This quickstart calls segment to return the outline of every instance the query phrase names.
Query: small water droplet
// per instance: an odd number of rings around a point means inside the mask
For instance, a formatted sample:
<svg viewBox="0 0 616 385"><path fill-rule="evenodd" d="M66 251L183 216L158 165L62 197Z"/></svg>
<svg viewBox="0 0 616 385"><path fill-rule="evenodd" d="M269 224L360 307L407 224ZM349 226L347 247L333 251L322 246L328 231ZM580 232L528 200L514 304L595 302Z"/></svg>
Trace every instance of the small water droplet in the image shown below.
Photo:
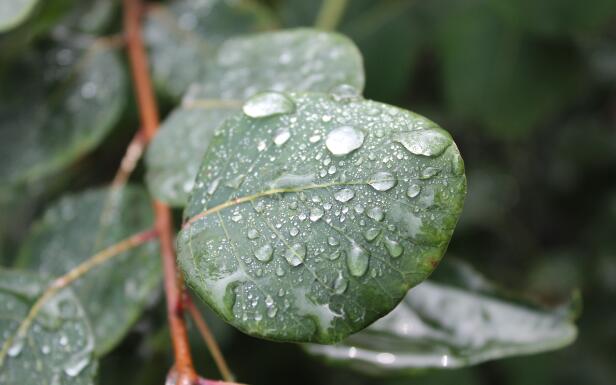
<svg viewBox="0 0 616 385"><path fill-rule="evenodd" d="M342 255L342 251L340 250L336 250L328 256L328 259L332 260L336 260Z"/></svg>
<svg viewBox="0 0 616 385"><path fill-rule="evenodd" d="M338 239L332 236L329 236L328 239L328 244L331 246L337 246L339 243Z"/></svg>
<svg viewBox="0 0 616 385"><path fill-rule="evenodd" d="M328 133L325 143L327 148L333 155L340 156L348 154L362 146L365 138L364 133L350 126L343 126L334 129Z"/></svg>
<svg viewBox="0 0 616 385"><path fill-rule="evenodd" d="M70 377L75 377L80 373L87 367L90 362L90 358L89 355L84 355L82 356L78 356L73 358L68 362L64 368L64 372Z"/></svg>
<svg viewBox="0 0 616 385"><path fill-rule="evenodd" d="M387 250L391 257L397 258L398 257L403 254L403 246L398 242L387 237L385 237L384 243Z"/></svg>
<svg viewBox="0 0 616 385"><path fill-rule="evenodd" d="M369 253L354 241L351 241L350 245L346 251L346 263L349 270L350 274L356 277L360 277L364 275L368 269L369 261Z"/></svg>
<svg viewBox="0 0 616 385"><path fill-rule="evenodd" d="M210 195L214 194L218 187L220 182L221 178L216 178L209 184L206 191L208 195Z"/></svg>
<svg viewBox="0 0 616 385"><path fill-rule="evenodd" d="M380 207L376 206L367 210L366 215L370 218L376 221L382 221L384 218L384 214L383 210Z"/></svg>
<svg viewBox="0 0 616 385"><path fill-rule="evenodd" d="M289 230L289 234L294 237L298 235L299 233L299 229L295 227L293 227Z"/></svg>
<svg viewBox="0 0 616 385"><path fill-rule="evenodd" d="M275 145L280 146L287 142L291 136L291 134L288 128L280 128L276 133L273 140L275 144Z"/></svg>
<svg viewBox="0 0 616 385"><path fill-rule="evenodd" d="M442 154L444 151L452 142L451 136L445 131L435 127L430 129L413 130L396 133L393 137L393 140L401 144L410 152L416 155L420 155L433 157Z"/></svg>
<svg viewBox="0 0 616 385"><path fill-rule="evenodd" d="M278 266L276 270L276 275L280 277L284 276L285 273L281 266Z"/></svg>
<svg viewBox="0 0 616 385"><path fill-rule="evenodd" d="M250 229L247 233L247 237L252 240L258 238L259 236L259 234L257 230L255 229Z"/></svg>
<svg viewBox="0 0 616 385"><path fill-rule="evenodd" d="M231 218L232 221L237 223L237 222L241 221L242 217L243 216L239 213L236 213L232 215Z"/></svg>
<svg viewBox="0 0 616 385"><path fill-rule="evenodd" d="M271 244L267 243L254 251L254 254L257 259L258 260L262 262L268 262L272 259L273 253L273 248Z"/></svg>
<svg viewBox="0 0 616 385"><path fill-rule="evenodd" d="M356 88L351 85L347 84L341 84L336 86L330 91L333 100L340 102L346 103L352 101L360 99L360 92Z"/></svg>
<svg viewBox="0 0 616 385"><path fill-rule="evenodd" d="M310 212L310 217L309 217L312 222L315 222L319 220L324 214L323 210L319 208L312 208Z"/></svg>
<svg viewBox="0 0 616 385"><path fill-rule="evenodd" d="M380 191L386 191L394 187L397 183L397 181L393 174L385 171L381 171L374 174L370 177L370 186L374 188L375 190Z"/></svg>
<svg viewBox="0 0 616 385"><path fill-rule="evenodd" d="M17 356L22 352L24 345L24 338L19 336L15 338L15 339L12 343L7 352L8 356L12 357L16 357Z"/></svg>
<svg viewBox="0 0 616 385"><path fill-rule="evenodd" d="M355 195L355 192L350 189L346 188L336 192L334 195L335 199L340 202L347 202L352 199Z"/></svg>
<svg viewBox="0 0 616 385"><path fill-rule="evenodd" d="M367 241L371 242L375 240L381 232L381 230L377 228L370 228L364 233L364 237Z"/></svg>
<svg viewBox="0 0 616 385"><path fill-rule="evenodd" d="M407 192L407 196L410 198L414 198L418 196L421 191L421 186L417 184L412 184L408 187Z"/></svg>
<svg viewBox="0 0 616 385"><path fill-rule="evenodd" d="M237 189L241 186L246 176L245 174L239 174L225 183L225 186L232 188Z"/></svg>
<svg viewBox="0 0 616 385"><path fill-rule="evenodd" d="M427 167L422 170L420 175L420 179L429 179L439 174L441 170L439 168L431 167Z"/></svg>
<svg viewBox="0 0 616 385"><path fill-rule="evenodd" d="M248 116L252 118L262 118L280 114L284 114L294 112L295 106L292 100L284 94L276 92L263 92L265 93L260 93L250 98L243 106L243 112Z"/></svg>
<svg viewBox="0 0 616 385"><path fill-rule="evenodd" d="M321 136L319 135L314 135L310 137L309 136L309 141L310 143L314 143L318 142L321 138Z"/></svg>
<svg viewBox="0 0 616 385"><path fill-rule="evenodd" d="M335 293L338 294L343 294L346 290L348 286L348 282L343 276L339 271L339 273L337 277L334 282L334 286L333 288Z"/></svg>
<svg viewBox="0 0 616 385"><path fill-rule="evenodd" d="M271 307L274 303L274 302L273 298L269 295L267 295L265 301L265 303L267 307Z"/></svg>
<svg viewBox="0 0 616 385"><path fill-rule="evenodd" d="M303 263L306 253L306 245L299 243L297 243L288 248L285 254L285 258L290 265L294 267L298 266Z"/></svg>

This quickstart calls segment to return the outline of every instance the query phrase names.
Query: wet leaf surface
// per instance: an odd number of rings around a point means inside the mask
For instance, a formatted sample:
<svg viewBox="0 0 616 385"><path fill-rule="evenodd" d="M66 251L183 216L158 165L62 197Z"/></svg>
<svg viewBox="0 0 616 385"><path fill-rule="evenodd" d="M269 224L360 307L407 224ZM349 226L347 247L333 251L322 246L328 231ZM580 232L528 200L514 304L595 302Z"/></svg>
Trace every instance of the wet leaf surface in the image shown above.
<svg viewBox="0 0 616 385"><path fill-rule="evenodd" d="M38 0L2 0L0 3L0 33L12 29L22 23L30 14L38 2Z"/></svg>
<svg viewBox="0 0 616 385"><path fill-rule="evenodd" d="M425 279L438 263L447 246L463 204L466 186L462 159L449 134L430 121L413 113L380 103L365 100L344 86L329 94L288 94L269 92L250 98L243 106L244 113L229 119L224 123L208 149L185 215L189 221L178 237L179 262L188 284L222 317L244 332L265 338L290 341L336 342L368 325L394 308L410 288Z"/></svg>

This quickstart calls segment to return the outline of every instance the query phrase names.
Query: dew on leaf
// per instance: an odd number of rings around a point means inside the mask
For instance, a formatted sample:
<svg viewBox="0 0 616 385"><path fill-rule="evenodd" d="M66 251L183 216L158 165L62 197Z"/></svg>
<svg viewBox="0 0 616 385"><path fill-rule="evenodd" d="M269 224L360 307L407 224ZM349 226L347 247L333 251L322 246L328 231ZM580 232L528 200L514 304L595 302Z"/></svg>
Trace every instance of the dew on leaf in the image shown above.
<svg viewBox="0 0 616 385"><path fill-rule="evenodd" d="M284 94L277 92L264 92L256 95L247 100L242 109L246 115L252 118L261 118L294 112L295 106L292 100Z"/></svg>
<svg viewBox="0 0 616 385"><path fill-rule="evenodd" d="M340 202L346 202L350 200L355 196L355 192L351 189L346 188L336 192L334 195L335 199Z"/></svg>
<svg viewBox="0 0 616 385"><path fill-rule="evenodd" d="M421 186L417 184L412 184L408 187L407 192L407 196L410 198L414 198L418 196L421 191Z"/></svg>
<svg viewBox="0 0 616 385"><path fill-rule="evenodd" d="M292 266L294 267L298 266L303 263L304 259L306 255L306 245L299 243L297 243L286 249L285 257L286 261Z"/></svg>
<svg viewBox="0 0 616 385"><path fill-rule="evenodd" d="M359 90L351 85L347 84L340 84L342 85L335 86L330 92L333 100L339 102L347 103L356 100L360 99L360 94Z"/></svg>
<svg viewBox="0 0 616 385"><path fill-rule="evenodd" d="M370 228L364 232L364 237L367 241L371 242L375 240L378 236L380 234L381 230L377 228Z"/></svg>
<svg viewBox="0 0 616 385"><path fill-rule="evenodd" d="M275 145L280 146L287 142L291 136L291 134L288 128L280 128L276 133L273 139Z"/></svg>
<svg viewBox="0 0 616 385"><path fill-rule="evenodd" d="M259 236L259 234L257 230L255 229L250 229L247 233L247 237L252 240L258 238Z"/></svg>
<svg viewBox="0 0 616 385"><path fill-rule="evenodd" d="M351 126L343 126L334 129L328 133L325 143L329 151L336 156L340 156L348 154L362 146L365 138L365 136L363 132Z"/></svg>
<svg viewBox="0 0 616 385"><path fill-rule="evenodd" d="M346 251L346 263L349 270L350 274L356 277L360 277L364 275L368 269L369 261L369 255L367 251L354 241L350 241L350 244Z"/></svg>
<svg viewBox="0 0 616 385"><path fill-rule="evenodd" d="M335 293L338 294L343 294L346 290L348 286L348 282L343 276L340 272L334 281L334 285L333 288Z"/></svg>
<svg viewBox="0 0 616 385"><path fill-rule="evenodd" d="M319 208L312 208L310 212L310 217L309 215L310 221L315 222L319 220L324 214L323 210Z"/></svg>
<svg viewBox="0 0 616 385"><path fill-rule="evenodd" d="M394 187L397 183L397 181L393 174L385 171L379 171L371 176L369 183L371 187L378 191L386 191Z"/></svg>
<svg viewBox="0 0 616 385"><path fill-rule="evenodd" d="M271 244L267 243L254 251L254 254L257 259L258 260L262 262L269 262L272 258L273 252L273 248Z"/></svg>
<svg viewBox="0 0 616 385"><path fill-rule="evenodd" d="M396 133L393 138L393 140L401 144L410 152L415 155L432 156L437 156L444 152L447 147L452 144L451 136L443 130L438 128L414 130Z"/></svg>
<svg viewBox="0 0 616 385"><path fill-rule="evenodd" d="M380 207L376 206L375 207L369 208L366 213L367 216L372 219L376 221L382 221L384 218L384 214L383 210Z"/></svg>
<svg viewBox="0 0 616 385"><path fill-rule="evenodd" d="M398 257L403 253L403 246L398 242L387 237L385 237L384 243L387 250L391 257L397 258Z"/></svg>

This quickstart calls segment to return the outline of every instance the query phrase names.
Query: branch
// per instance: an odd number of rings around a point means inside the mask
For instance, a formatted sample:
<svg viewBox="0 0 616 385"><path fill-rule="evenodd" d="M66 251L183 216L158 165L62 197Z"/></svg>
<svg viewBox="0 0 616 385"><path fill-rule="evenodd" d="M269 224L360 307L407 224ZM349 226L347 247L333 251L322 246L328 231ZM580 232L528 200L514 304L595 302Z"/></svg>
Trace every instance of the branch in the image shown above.
<svg viewBox="0 0 616 385"><path fill-rule="evenodd" d="M94 255L75 267L65 274L55 279L35 302L17 330L16 334L6 340L0 352L0 365L1 367L9 348L14 340L25 337L25 336L37 315L40 311L45 303L62 289L78 279L96 267L111 260L114 257L128 250L141 245L157 237L157 232L154 230L148 230L134 235L107 248Z"/></svg>
<svg viewBox="0 0 616 385"><path fill-rule="evenodd" d="M224 380L230 383L234 381L234 377L231 372L224 358L216 341L201 314L188 295L184 303L187 310L194 321L197 328L212 355L216 365Z"/></svg>

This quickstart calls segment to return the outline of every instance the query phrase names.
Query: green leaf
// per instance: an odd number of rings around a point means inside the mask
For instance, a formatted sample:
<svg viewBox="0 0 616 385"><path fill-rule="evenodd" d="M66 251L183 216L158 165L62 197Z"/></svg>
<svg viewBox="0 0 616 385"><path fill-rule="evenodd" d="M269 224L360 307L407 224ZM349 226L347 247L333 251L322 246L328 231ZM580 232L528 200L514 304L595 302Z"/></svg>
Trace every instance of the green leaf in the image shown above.
<svg viewBox="0 0 616 385"><path fill-rule="evenodd" d="M454 114L461 118L475 120L483 124L488 134L501 139L518 139L528 135L533 129L551 118L584 90L584 73L579 54L574 46L533 40L517 29L508 25L485 2L463 2L449 10L439 23L441 27L438 39L438 54L442 62L442 76L446 101Z"/></svg>
<svg viewBox="0 0 616 385"><path fill-rule="evenodd" d="M119 58L116 52L102 42L90 42L87 50L65 45L57 46L45 52L30 56L26 62L16 66L0 92L0 149L3 160L0 164L0 177L4 181L2 189L6 189L25 182L31 182L54 173L69 165L100 143L116 122L124 108L126 99L125 90L126 78Z"/></svg>
<svg viewBox="0 0 616 385"><path fill-rule="evenodd" d="M311 93L301 94L263 93L249 99L243 107L244 114L227 119L210 144L185 214L189 219L178 237L178 260L189 286L223 318L246 333L270 339L292 341L335 342L365 327L394 308L409 288L424 280L435 267L446 249L462 207L466 186L462 159L450 136L431 121L405 110L363 99L344 86L332 94Z"/></svg>
<svg viewBox="0 0 616 385"><path fill-rule="evenodd" d="M146 230L154 223L147 194L140 188L128 186L120 190L97 189L64 198L46 211L42 218L35 225L26 240L18 258L17 266L31 268L54 277L62 275L97 252L140 231ZM101 355L109 351L119 342L139 316L157 290L161 275L160 261L154 244L147 244L124 253L92 271L72 285L90 320L96 337L96 354Z"/></svg>
<svg viewBox="0 0 616 385"><path fill-rule="evenodd" d="M231 39L224 43L198 85L194 85L186 96L183 103L163 124L159 133L152 143L146 157L148 186L153 195L164 202L177 206L185 206L204 153L214 132L226 118L240 111L243 100L259 91L267 90L288 91L328 91L339 84L348 84L363 90L364 79L361 56L351 41L342 35L307 29L296 29Z"/></svg>
<svg viewBox="0 0 616 385"><path fill-rule="evenodd" d="M305 346L308 351L334 362L345 364L360 371L383 375L412 371L424 368L456 368L511 356L537 353L560 348L571 343L576 337L576 328L571 319L573 314L559 310L547 310L531 303L511 296L496 287L468 265L454 259L447 259L430 279L410 291L402 302L395 310L366 329L335 345L327 346L311 344Z"/></svg>
<svg viewBox="0 0 616 385"><path fill-rule="evenodd" d="M26 20L38 2L38 0L0 0L0 33L14 28Z"/></svg>
<svg viewBox="0 0 616 385"><path fill-rule="evenodd" d="M35 302L47 286L48 282L35 273L0 269L0 345L5 353L0 360L0 383L5 385L48 384L93 385L98 363L92 357L95 341L84 310L71 289L65 288L45 302L24 335L19 336L17 330Z"/></svg>
<svg viewBox="0 0 616 385"><path fill-rule="evenodd" d="M154 80L158 89L167 96L178 100L193 82L200 81L206 72L206 62L214 57L219 46L226 38L271 28L272 19L268 9L251 0L228 1L216 0L205 2L197 0L174 0L168 7L162 6L152 7L148 13L144 26L144 35L150 54L150 60Z"/></svg>

